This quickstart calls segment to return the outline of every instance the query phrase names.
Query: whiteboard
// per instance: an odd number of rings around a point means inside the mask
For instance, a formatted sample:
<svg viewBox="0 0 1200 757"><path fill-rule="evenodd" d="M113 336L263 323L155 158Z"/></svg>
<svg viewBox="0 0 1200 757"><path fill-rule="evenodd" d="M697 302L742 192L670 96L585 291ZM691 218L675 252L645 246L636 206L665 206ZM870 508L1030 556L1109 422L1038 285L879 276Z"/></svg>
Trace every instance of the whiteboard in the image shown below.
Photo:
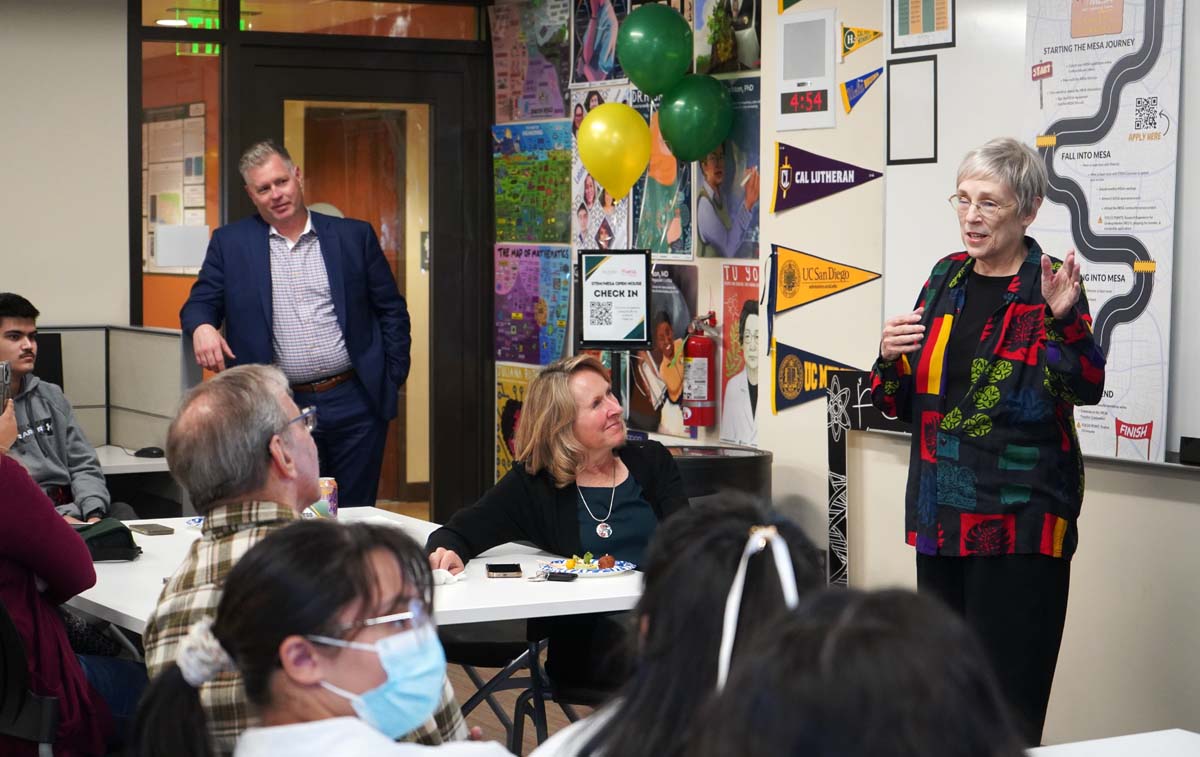
<svg viewBox="0 0 1200 757"><path fill-rule="evenodd" d="M885 175L885 230L883 276L883 310L880 319L911 310L933 263L945 254L963 249L955 218L945 199L954 192L956 169L965 152L994 137L1012 136L1032 144L1035 135L1026 134L1022 106L1026 96L1025 43L1026 5L1022 0L974 0L958 3L957 47L938 50L938 163L888 166ZM1184 13L1184 42L1179 143L1170 378L1168 392L1167 453L1178 453L1180 435L1200 437L1200 393L1193 388L1200 370L1200 298L1193 293L1200 280L1200 148L1196 135L1200 130L1200 14L1199 9ZM1046 250L1060 258L1066 250Z"/></svg>

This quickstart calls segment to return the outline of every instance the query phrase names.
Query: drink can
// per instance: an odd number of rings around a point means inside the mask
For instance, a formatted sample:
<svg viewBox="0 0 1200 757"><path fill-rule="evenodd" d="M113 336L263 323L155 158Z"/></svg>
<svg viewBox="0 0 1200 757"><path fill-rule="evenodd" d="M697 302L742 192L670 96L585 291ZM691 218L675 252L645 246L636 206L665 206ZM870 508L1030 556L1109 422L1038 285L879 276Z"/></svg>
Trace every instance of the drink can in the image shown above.
<svg viewBox="0 0 1200 757"><path fill-rule="evenodd" d="M338 491L336 479L331 477L321 477L318 482L322 500L327 503L328 517L336 518L338 511Z"/></svg>

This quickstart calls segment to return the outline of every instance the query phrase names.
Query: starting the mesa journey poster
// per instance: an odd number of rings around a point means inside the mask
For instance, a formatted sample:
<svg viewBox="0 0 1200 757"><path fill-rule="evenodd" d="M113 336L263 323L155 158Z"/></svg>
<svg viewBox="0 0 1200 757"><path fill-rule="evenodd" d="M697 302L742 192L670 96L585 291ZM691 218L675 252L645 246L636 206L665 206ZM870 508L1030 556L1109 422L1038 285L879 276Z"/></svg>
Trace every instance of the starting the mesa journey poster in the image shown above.
<svg viewBox="0 0 1200 757"><path fill-rule="evenodd" d="M1084 453L1158 461L1164 460L1171 305L1182 38L1183 0L1113 0L1097 1L1030 0L1027 13L1026 66L1030 141L1035 141L1049 174L1050 188L1030 234L1058 258L1073 248L1082 256L1083 282L1093 320L1094 336L1107 358L1105 396L1098 406L1076 408L1076 421Z"/></svg>

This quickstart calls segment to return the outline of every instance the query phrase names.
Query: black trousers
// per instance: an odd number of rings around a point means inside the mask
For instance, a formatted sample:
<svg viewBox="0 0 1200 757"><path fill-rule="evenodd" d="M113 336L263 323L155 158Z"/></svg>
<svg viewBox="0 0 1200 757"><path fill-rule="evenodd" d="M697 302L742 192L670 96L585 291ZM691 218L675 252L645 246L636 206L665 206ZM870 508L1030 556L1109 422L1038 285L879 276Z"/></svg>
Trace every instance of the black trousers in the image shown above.
<svg viewBox="0 0 1200 757"><path fill-rule="evenodd" d="M1029 746L1039 746L1063 632L1069 591L1070 564L1068 560L1033 554L1009 555L989 557L937 557L917 553L918 590L939 597L952 609L962 616L979 637L993 665L1003 692L1010 703L1019 728Z"/></svg>

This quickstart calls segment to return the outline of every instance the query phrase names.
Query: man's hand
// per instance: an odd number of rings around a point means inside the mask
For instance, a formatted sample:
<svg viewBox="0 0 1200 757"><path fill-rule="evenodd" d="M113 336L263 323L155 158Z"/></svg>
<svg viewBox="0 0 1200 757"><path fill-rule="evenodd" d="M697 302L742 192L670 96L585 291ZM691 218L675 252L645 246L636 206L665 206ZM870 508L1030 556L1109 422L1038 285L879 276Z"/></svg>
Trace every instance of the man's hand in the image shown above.
<svg viewBox="0 0 1200 757"><path fill-rule="evenodd" d="M449 571L452 575L456 575L462 572L465 567L464 563L460 557L456 552L439 547L434 552L429 555L431 569L444 569Z"/></svg>
<svg viewBox="0 0 1200 757"><path fill-rule="evenodd" d="M1061 319L1067 315L1077 302L1081 293L1080 268L1076 261L1076 252L1072 249L1067 254L1062 266L1054 272L1049 256L1044 254L1041 259L1041 287L1044 300L1055 318Z"/></svg>
<svg viewBox="0 0 1200 757"><path fill-rule="evenodd" d="M0 454L7 453L14 443L17 435L17 425L15 417L15 412L13 400L9 399L6 403L0 416Z"/></svg>
<svg viewBox="0 0 1200 757"><path fill-rule="evenodd" d="M72 516L68 515L62 516L67 523L74 525L82 525L85 523L83 521Z"/></svg>
<svg viewBox="0 0 1200 757"><path fill-rule="evenodd" d="M236 357L221 334L212 325L202 324L195 329L193 335L193 349L197 363L205 369L219 373L225 369L224 357L235 359Z"/></svg>
<svg viewBox="0 0 1200 757"><path fill-rule="evenodd" d="M103 519L101 516L93 516L87 519L87 523L90 524L98 522Z"/></svg>

